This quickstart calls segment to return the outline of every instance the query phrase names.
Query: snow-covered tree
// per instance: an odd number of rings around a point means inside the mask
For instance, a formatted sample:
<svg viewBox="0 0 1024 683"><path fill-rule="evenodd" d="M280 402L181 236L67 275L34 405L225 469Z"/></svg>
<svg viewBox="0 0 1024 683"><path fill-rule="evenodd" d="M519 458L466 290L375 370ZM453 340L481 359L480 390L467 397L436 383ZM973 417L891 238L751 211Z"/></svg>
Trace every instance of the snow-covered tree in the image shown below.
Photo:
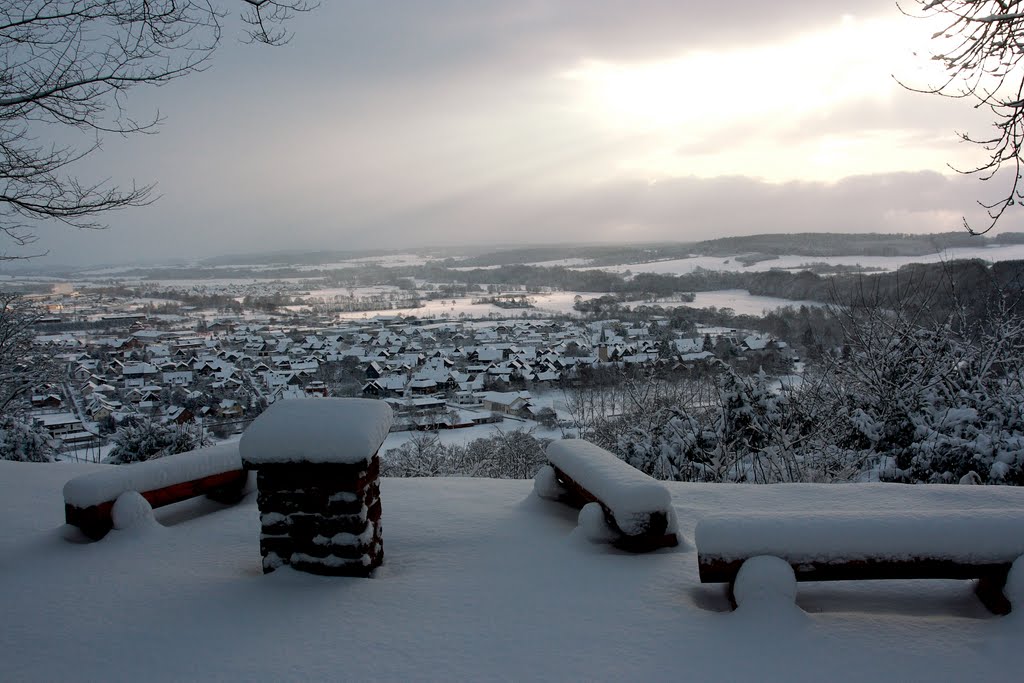
<svg viewBox="0 0 1024 683"><path fill-rule="evenodd" d="M162 423L143 417L134 419L122 425L113 437L114 445L110 452L107 461L113 464L124 464L143 461L190 451L210 445L211 441L197 428Z"/></svg>
<svg viewBox="0 0 1024 683"><path fill-rule="evenodd" d="M434 476L459 476L524 479L533 477L546 461L544 450L547 442L533 436L531 432L521 430L499 431L491 436L474 440L464 445L458 444L446 445L441 443L436 433L426 432L416 432L402 445L387 451L382 460L382 474L386 476L407 477Z"/></svg>
<svg viewBox="0 0 1024 683"><path fill-rule="evenodd" d="M0 291L0 417L16 411L20 401L35 387L58 380L59 366L51 352L36 345L34 341L35 333L34 325L43 314L42 309L29 303L19 294Z"/></svg>
<svg viewBox="0 0 1024 683"><path fill-rule="evenodd" d="M807 370L795 386L781 385L761 372L748 377L719 362L715 399L677 403L642 414L598 418L591 434L615 437L602 445L653 477L681 480L753 482L879 480L932 483L970 481L1024 485L1024 320L998 301L984 317L958 310L936 322L926 310L893 303L883 306L852 306L836 311L844 331L843 345L823 352L821 362Z"/></svg>
<svg viewBox="0 0 1024 683"><path fill-rule="evenodd" d="M27 422L12 416L0 417L0 460L9 460L25 462L51 462L56 454L52 437L43 429L38 428Z"/></svg>
<svg viewBox="0 0 1024 683"><path fill-rule="evenodd" d="M399 447L387 450L382 460L382 472L383 476L406 477L421 477L444 476L451 474L451 460L449 451L440 441L436 433L425 431L416 431Z"/></svg>

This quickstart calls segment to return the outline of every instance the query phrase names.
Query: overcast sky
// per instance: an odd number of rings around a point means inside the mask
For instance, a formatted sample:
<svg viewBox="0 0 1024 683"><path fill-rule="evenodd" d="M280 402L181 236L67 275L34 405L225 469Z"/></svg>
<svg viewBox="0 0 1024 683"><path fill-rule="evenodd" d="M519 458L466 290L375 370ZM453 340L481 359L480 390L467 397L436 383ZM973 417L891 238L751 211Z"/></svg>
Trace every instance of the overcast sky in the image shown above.
<svg viewBox="0 0 1024 683"><path fill-rule="evenodd" d="M892 0L852 0L839 4L808 0L741 0L727 5L666 0L570 0L358 2L333 0L290 23L295 38L283 49L242 45L230 34L209 70L158 89L134 92L130 107L141 116L159 110L166 120L157 136L106 140L104 151L79 169L84 177L159 183L158 203L109 216L110 230L99 232L44 226L38 246L51 251L41 264L163 261L228 253L421 245L690 240L763 232L820 231L934 232L958 229L978 198L994 198L1000 188L955 175L946 163L967 167L982 162L979 149L955 141L956 130L984 131L988 121L968 103L907 92L892 77L922 86L935 79L925 52L934 25L902 16ZM1001 229L1020 230L1019 219L1010 215Z"/></svg>

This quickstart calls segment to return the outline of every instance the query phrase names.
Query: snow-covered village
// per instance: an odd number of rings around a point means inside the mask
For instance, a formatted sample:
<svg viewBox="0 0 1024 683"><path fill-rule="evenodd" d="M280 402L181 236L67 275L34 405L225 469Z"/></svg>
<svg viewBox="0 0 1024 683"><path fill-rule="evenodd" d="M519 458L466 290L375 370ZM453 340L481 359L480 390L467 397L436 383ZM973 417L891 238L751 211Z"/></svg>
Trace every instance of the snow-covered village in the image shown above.
<svg viewBox="0 0 1024 683"><path fill-rule="evenodd" d="M192 309L173 314L146 314L153 298L107 297L101 307L88 303L96 297L85 291L34 298L46 312L33 321L36 351L54 359L53 381L31 387L27 416L54 438L53 445L68 458L98 461L108 454L120 426L146 422L176 425L221 438L241 432L249 421L277 400L317 396L363 396L386 400L399 416L394 431L458 429L510 420L514 429L569 428L565 396L584 385L616 383L615 377L689 375L700 373L717 354L749 366L791 369L799 359L786 342L763 333L723 326L691 325L686 335L666 316L652 316L642 324L610 319L584 320L561 314L553 318L537 312L516 318L498 318L493 306L469 306L456 317L390 315L390 308L351 320L311 314L306 306L279 316ZM46 328L73 326L72 319L99 330L46 333ZM472 317L479 308L490 309L486 318ZM523 300L537 298L522 291ZM261 286L273 291L273 281Z"/></svg>
<svg viewBox="0 0 1024 683"><path fill-rule="evenodd" d="M293 0L0 0L0 606L0 681L1020 681L1024 620L1024 229L1020 224L1024 13L1017 2L947 0L757 3L710 8L675 2L418 3L392 7Z"/></svg>

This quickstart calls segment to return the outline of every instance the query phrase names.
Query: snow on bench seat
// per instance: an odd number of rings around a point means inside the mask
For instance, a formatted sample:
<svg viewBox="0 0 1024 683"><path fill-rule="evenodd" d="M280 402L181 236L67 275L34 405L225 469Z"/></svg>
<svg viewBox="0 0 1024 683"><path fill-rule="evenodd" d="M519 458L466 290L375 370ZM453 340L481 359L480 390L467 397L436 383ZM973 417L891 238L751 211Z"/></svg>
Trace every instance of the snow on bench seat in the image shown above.
<svg viewBox="0 0 1024 683"><path fill-rule="evenodd" d="M66 523L76 526L93 539L102 538L113 526L111 511L118 497L128 491L138 492L155 508L204 494L220 500L229 501L239 499L247 481L247 474L243 469L236 444L223 444L212 447L143 462L109 467L68 481L63 490Z"/></svg>
<svg viewBox="0 0 1024 683"><path fill-rule="evenodd" d="M1013 561L1024 554L1024 510L973 510L931 512L798 513L716 514L700 520L695 531L700 579L704 583L734 582L744 561L759 556L779 557L792 567L797 581L904 579L979 579L979 598L996 613L1008 613L1009 605L1001 591Z"/></svg>
<svg viewBox="0 0 1024 683"><path fill-rule="evenodd" d="M592 501L600 504L610 525L623 536L615 544L626 549L640 552L678 545L676 520L670 493L665 486L602 448L583 440L565 439L552 442L547 448L546 454L558 483L564 490L563 499L579 507Z"/></svg>

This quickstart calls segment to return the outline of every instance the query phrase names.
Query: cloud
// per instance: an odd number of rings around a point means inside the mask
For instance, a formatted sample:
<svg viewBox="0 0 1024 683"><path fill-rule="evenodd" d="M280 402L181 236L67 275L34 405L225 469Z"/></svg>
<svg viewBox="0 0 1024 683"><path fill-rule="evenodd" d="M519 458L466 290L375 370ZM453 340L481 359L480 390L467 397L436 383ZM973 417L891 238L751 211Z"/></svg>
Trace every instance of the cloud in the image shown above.
<svg viewBox="0 0 1024 683"><path fill-rule="evenodd" d="M111 231L79 234L57 226L41 228L42 247L51 249L50 262L155 260L243 251L531 241L701 239L709 235L802 230L956 230L962 212L971 211L979 183L935 174L952 155L950 130L967 117L967 107L897 90L883 97L831 98L827 107L797 109L782 95L761 117L704 117L699 130L613 126L564 75L588 60L628 66L690 54L779 54L793 60L822 58L771 46L814 44L814 35L841 25L844 13L868 19L898 14L889 0L865 0L837 5L806 0L722 4L653 0L624 3L560 0L483 3L467 0L401 3L326 2L316 12L295 18L293 43L276 51L226 42L210 71L132 97L133 114L159 110L168 117L160 135L126 140L108 138L104 150L81 166L82 177L158 183L162 199L154 206L110 216ZM737 92L736 109L743 110L743 64L724 90Z"/></svg>
<svg viewBox="0 0 1024 683"><path fill-rule="evenodd" d="M708 178L678 178L650 184L636 181L607 182L565 195L538 197L532 202L515 205L491 202L492 219L483 241L686 241L765 232L933 232L959 229L961 214L975 215L973 199L979 184L969 178L944 176L932 171L851 177L836 183L804 182L770 183L743 176ZM457 201L458 214L437 209L427 231L436 236L444 235L451 242L464 233L452 221L453 216L476 214L468 199Z"/></svg>

